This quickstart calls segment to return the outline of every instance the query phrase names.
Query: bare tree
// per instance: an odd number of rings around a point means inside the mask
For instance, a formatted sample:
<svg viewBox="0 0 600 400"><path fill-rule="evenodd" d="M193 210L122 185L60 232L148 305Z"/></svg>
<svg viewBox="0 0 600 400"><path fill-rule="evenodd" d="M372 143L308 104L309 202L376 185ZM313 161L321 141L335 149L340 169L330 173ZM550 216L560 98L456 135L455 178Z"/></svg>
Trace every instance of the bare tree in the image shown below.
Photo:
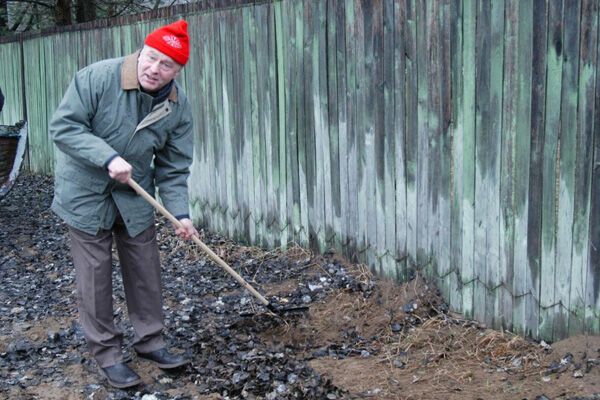
<svg viewBox="0 0 600 400"><path fill-rule="evenodd" d="M100 18L109 18L122 15L139 13L145 11L171 5L178 2L195 0L0 0L0 36L5 36L18 32L41 29L56 26L62 26L91 21Z"/></svg>

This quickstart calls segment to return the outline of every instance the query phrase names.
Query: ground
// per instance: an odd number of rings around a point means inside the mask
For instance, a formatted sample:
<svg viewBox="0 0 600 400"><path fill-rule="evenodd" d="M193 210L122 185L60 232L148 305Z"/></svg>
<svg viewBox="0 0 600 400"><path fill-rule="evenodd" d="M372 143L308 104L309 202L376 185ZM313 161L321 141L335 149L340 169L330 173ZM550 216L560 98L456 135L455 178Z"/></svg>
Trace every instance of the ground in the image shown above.
<svg viewBox="0 0 600 400"><path fill-rule="evenodd" d="M164 307L168 342L193 361L182 370L167 373L140 359L128 348L131 338L116 254L114 273L115 321L125 331L124 352L145 383L131 390L114 390L102 379L84 344L75 305L73 268L70 260L66 227L48 210L52 196L52 179L24 174L0 204L0 398L23 399L365 399L600 399L600 337L578 336L551 344L540 343L506 332L495 331L448 311L437 289L417 273L411 281L401 284L376 278L364 266L351 263L332 252L319 257L294 245L284 251L267 251L235 243L204 231L201 239L271 301L276 306L308 305L308 311L279 315L268 313L238 284L192 245L175 238L163 220L157 219L158 235L163 263Z"/></svg>

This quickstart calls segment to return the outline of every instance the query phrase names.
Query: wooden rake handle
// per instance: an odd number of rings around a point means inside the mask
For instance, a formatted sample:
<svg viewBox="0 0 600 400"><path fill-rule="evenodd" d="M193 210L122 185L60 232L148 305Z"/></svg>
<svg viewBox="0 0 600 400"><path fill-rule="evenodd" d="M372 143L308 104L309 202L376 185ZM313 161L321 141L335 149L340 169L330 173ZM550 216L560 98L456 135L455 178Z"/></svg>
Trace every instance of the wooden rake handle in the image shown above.
<svg viewBox="0 0 600 400"><path fill-rule="evenodd" d="M270 306L269 301L257 291L233 269L207 246L199 239L197 235L193 235L192 240L216 263L234 278L243 286L265 306ZM180 228L184 228L181 222L177 219L167 210L151 196L136 182L131 177L127 182L137 193L147 201L158 211L175 225Z"/></svg>

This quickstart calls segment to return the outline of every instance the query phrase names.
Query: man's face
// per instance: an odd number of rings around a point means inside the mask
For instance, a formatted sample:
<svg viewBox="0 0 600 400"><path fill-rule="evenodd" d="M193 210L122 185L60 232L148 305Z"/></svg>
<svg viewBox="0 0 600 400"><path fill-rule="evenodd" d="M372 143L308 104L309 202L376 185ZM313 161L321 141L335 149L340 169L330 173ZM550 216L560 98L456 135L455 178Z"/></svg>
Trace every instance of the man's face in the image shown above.
<svg viewBox="0 0 600 400"><path fill-rule="evenodd" d="M182 66L168 56L149 46L144 46L139 56L137 70L137 77L140 84L143 89L148 92L155 92L161 89L178 75Z"/></svg>

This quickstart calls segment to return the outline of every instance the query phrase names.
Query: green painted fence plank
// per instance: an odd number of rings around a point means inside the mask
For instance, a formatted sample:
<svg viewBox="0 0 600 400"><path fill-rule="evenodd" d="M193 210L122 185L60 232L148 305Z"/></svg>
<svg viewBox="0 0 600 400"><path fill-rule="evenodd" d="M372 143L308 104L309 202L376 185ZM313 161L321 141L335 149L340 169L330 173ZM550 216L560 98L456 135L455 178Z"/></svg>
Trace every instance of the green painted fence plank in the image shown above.
<svg viewBox="0 0 600 400"><path fill-rule="evenodd" d="M475 280L474 295L474 318L484 322L488 325L492 325L494 299L494 288L497 284L491 280L491 274L488 270L488 256L496 251L490 229L494 226L490 220L494 215L492 199L495 191L495 181L494 169L495 159L493 130L491 118L491 97L490 93L491 61L491 4L487 2L478 2L477 9L475 86L476 95L475 100L475 175L474 246L473 263Z"/></svg>
<svg viewBox="0 0 600 400"><path fill-rule="evenodd" d="M462 174L461 202L462 206L462 223L463 233L461 254L462 258L462 311L468 317L472 317L474 310L474 291L476 283L476 279L473 262L474 246L474 217L475 195L475 92L475 47L476 25L476 3L472 0L466 0L463 4L463 51L462 68L464 81L462 90L463 102L463 115L462 136L457 139L462 141L462 170L456 172Z"/></svg>
<svg viewBox="0 0 600 400"><path fill-rule="evenodd" d="M380 163L383 177L379 187L382 204L381 213L383 225L381 231L383 236L379 241L381 246L378 250L382 274L393 277L398 279L398 270L396 264L396 204L395 197L396 193L395 186L396 152L397 133L395 123L395 118L398 111L395 104L395 93L394 89L397 83L395 79L395 58L402 59L404 53L397 53L395 47L396 42L395 37L394 2L388 1L383 3L382 12L382 22L383 26L382 37L382 57L379 61L382 65L383 98L382 121L382 148L378 150L382 152Z"/></svg>
<svg viewBox="0 0 600 400"><path fill-rule="evenodd" d="M517 3L513 1L506 1L505 6L505 36L503 94L504 99L503 103L502 124L503 129L500 178L500 205L501 209L499 255L500 253L500 264L505 272L506 283L514 292L514 223L514 184L513 180L514 170L514 146L516 127L517 93L518 75L517 68L519 55L518 42L518 12ZM521 330L523 326L522 319L513 317L515 313L512 309L513 319L509 325ZM516 299L517 304L520 299Z"/></svg>
<svg viewBox="0 0 600 400"><path fill-rule="evenodd" d="M514 158L514 219L514 273L513 288L516 293L525 293L531 286L531 270L532 266L528 265L527 247L528 217L528 193L530 188L529 175L531 139L530 133L531 127L531 102L532 80L531 66L532 62L532 28L533 24L532 13L533 4L529 2L518 2L518 9L518 75L518 83L516 118L516 132L514 142L515 149ZM530 322L525 305L522 319L525 329L529 328ZM522 296L521 300L528 300Z"/></svg>
<svg viewBox="0 0 600 400"><path fill-rule="evenodd" d="M543 152L542 203L542 229L540 285L540 319L538 325L538 332L545 337L552 337L554 321L554 314L553 305L555 296L556 260L556 230L558 214L557 213L558 207L556 195L556 188L558 157L558 140L561 128L560 124L562 89L563 50L563 2L548 2L548 32L546 94L546 115Z"/></svg>
<svg viewBox="0 0 600 400"><path fill-rule="evenodd" d="M452 9L450 0L444 0L440 5L440 10L438 17L440 28L439 52L440 80L440 147L439 151L440 163L440 178L441 182L438 201L439 216L438 221L439 238L438 273L437 283L444 294L444 298L449 299L451 294L450 288L452 269L450 256L451 250L452 233L451 229L452 223L452 205L451 201L452 195L452 130L451 125L453 117L452 112L452 62L451 15Z"/></svg>
<svg viewBox="0 0 600 400"><path fill-rule="evenodd" d="M439 44L441 40L440 36L438 19L440 2L427 2L425 19L422 21L425 25L425 34L427 46L426 61L423 66L426 75L426 102L424 106L428 115L423 117L426 121L426 134L427 142L426 149L421 149L422 153L427 161L426 171L427 189L424 193L427 212L426 252L429 256L429 266L427 270L433 279L439 275L438 264L440 258L439 247L440 242L439 209L439 198L441 191L441 167L440 163L441 127L440 119L441 115L441 82Z"/></svg>
<svg viewBox="0 0 600 400"><path fill-rule="evenodd" d="M368 59L373 63L369 67L369 73L372 84L370 89L373 109L371 126L373 134L372 138L373 142L372 149L370 153L373 174L370 178L373 201L370 205L375 224L371 223L371 229L369 237L372 244L373 266L381 274L393 267L389 266L389 261L386 251L386 209L387 205L385 181L392 182L386 171L386 156L393 151L394 146L386 146L387 137L389 133L385 128L386 110L384 66L392 66L392 58L385 60L384 45L385 28L384 23L384 1L377 0L372 3L371 21L369 44L372 54ZM391 210L387 215L393 214Z"/></svg>
<svg viewBox="0 0 600 400"><path fill-rule="evenodd" d="M598 34L598 4L594 1L585 0L581 2L581 22L580 33L578 87L579 92L577 109L576 154L574 192L574 210L572 234L573 238L573 244L571 264L571 283L569 303L569 312L568 334L576 334L583 331L586 327L585 318L587 298L586 294L588 274L587 268L589 256L589 243L587 239L589 234L590 198L590 183L592 167L594 119L595 109L594 99L596 80L596 69Z"/></svg>
<svg viewBox="0 0 600 400"><path fill-rule="evenodd" d="M407 198L406 151L407 124L406 109L407 81L406 68L406 36L405 32L406 22L406 2L399 0L395 0L393 12L393 38L392 43L393 49L393 74L394 84L390 96L393 96L394 114L390 134L394 137L390 141L390 148L393 141L394 145L394 164L388 168L394 168L394 177L395 212L393 219L395 223L395 243L388 244L387 248L390 252L394 250L394 254L397 264L397 277L402 280L407 280L407 260L408 256L407 245L408 227ZM389 112L387 105L385 110Z"/></svg>
<svg viewBox="0 0 600 400"><path fill-rule="evenodd" d="M447 276L449 291L448 299L450 307L453 311L462 310L462 286L463 280L462 276L463 204L462 200L463 182L463 143L462 138L464 134L464 109L463 84L464 80L463 71L463 5L461 0L453 0L451 3L450 18L452 22L450 27L451 65L452 119L450 127L452 138L450 151L452 159L451 172L452 185L451 190L451 239L449 257L451 270L455 272Z"/></svg>
<svg viewBox="0 0 600 400"><path fill-rule="evenodd" d="M589 332L600 332L600 314L598 311L600 308L600 113L596 111L594 114L591 179L589 230L588 236L589 256L587 268L585 328ZM596 73L596 84L594 96L596 110L600 107L600 74ZM597 40L596 63L600 55L600 40Z"/></svg>
<svg viewBox="0 0 600 400"><path fill-rule="evenodd" d="M290 87L283 82L289 61L289 56L285 43L287 39L285 35L284 26L284 6L280 1L274 5L276 58L277 64L277 99L276 103L277 111L277 131L279 147L278 195L279 222L278 229L279 240L278 245L286 250L289 239L289 232L290 222L287 211L291 204L288 200L288 182L290 178L288 163L289 156L287 153L288 139L287 134L287 111L286 96Z"/></svg>
<svg viewBox="0 0 600 400"><path fill-rule="evenodd" d="M533 25L532 50L532 80L531 103L531 151L529 180L532 185L543 183L543 162L545 133L544 128L546 89L545 85L546 81L548 17L548 5L544 3L533 9L533 20L537 22ZM543 190L528 190L528 206L527 257L531 275L530 287L524 289L526 294L518 298L521 305L520 315L515 315L515 319L523 321L520 326L531 330L532 334L537 333L537 326L539 319L539 305L541 278L540 274L541 270L542 217L543 201Z"/></svg>
<svg viewBox="0 0 600 400"><path fill-rule="evenodd" d="M285 2L283 13L286 21L283 25L289 38L286 42L286 51L289 62L286 66L285 87L290 88L286 93L286 120L287 134L289 139L286 146L288 155L287 164L289 173L286 188L288 205L287 216L290 225L289 232L289 236L292 241L297 242L300 240L299 234L301 227L301 209L299 163L298 140L298 106L297 102L298 96L298 87L302 81L300 79L299 68L298 47L302 45L302 36L298 34L297 22L298 20L296 13L297 9L292 2Z"/></svg>
<svg viewBox="0 0 600 400"><path fill-rule="evenodd" d="M567 335L570 302L569 296L572 282L571 267L571 259L573 239L572 233L574 218L574 205L576 146L576 133L579 125L577 121L578 87L578 79L579 27L580 3L576 2L564 7L564 29L563 52L564 56L563 69L561 109L561 127L559 141L558 209L557 239L556 246L556 264L554 310L555 316L553 335L555 339L563 338Z"/></svg>
<svg viewBox="0 0 600 400"><path fill-rule="evenodd" d="M419 268L429 266L429 240L428 236L429 228L429 181L429 162L428 85L429 80L427 71L428 61L428 53L422 49L427 49L427 4L431 4L421 0L416 1L416 47L421 50L416 52L417 108L417 130L418 134L417 143L417 174L416 178L417 188L417 248L416 257Z"/></svg>
<svg viewBox="0 0 600 400"><path fill-rule="evenodd" d="M326 7L327 22L326 31L326 42L325 47L327 64L326 62L327 116L329 150L327 155L328 169L325 186L329 192L329 199L325 199L327 215L327 220L325 224L325 239L327 247L340 249L342 245L342 233L341 228L342 218L341 193L340 189L342 179L340 175L341 169L340 145L341 117L344 113L342 109L345 103L342 103L346 93L340 91L340 80L343 75L343 58L341 50L345 47L344 41L337 40L345 29L344 24L340 23L338 11L342 5L336 1L328 1ZM341 153L345 158L345 153Z"/></svg>
<svg viewBox="0 0 600 400"><path fill-rule="evenodd" d="M350 187L348 174L349 168L349 148L348 144L349 130L349 122L351 117L351 113L348 106L349 100L349 76L347 72L347 27L349 26L346 21L346 1L339 0L337 4L336 22L337 32L336 42L337 58L337 102L330 104L338 105L339 135L339 166L340 210L340 231L341 249L347 254L351 254L350 238L353 237L353 232L349 229L351 217L350 198L354 192Z"/></svg>
<svg viewBox="0 0 600 400"><path fill-rule="evenodd" d="M380 224L377 211L378 201L376 190L378 178L376 168L375 158L377 131L376 122L378 118L374 115L382 107L378 105L380 101L378 92L374 86L379 82L376 77L375 47L376 27L375 21L377 9L381 10L381 2L368 4L361 2L362 19L363 55L359 70L362 74L359 99L362 117L364 124L361 130L363 134L362 163L362 168L359 172L361 179L361 187L364 191L360 199L364 201L364 211L360 215L365 217L363 234L365 251L363 260L375 270L379 267L376 257L378 246L378 224Z"/></svg>
<svg viewBox="0 0 600 400"><path fill-rule="evenodd" d="M416 0L406 1L406 24L404 29L406 44L406 74L405 78L406 86L405 94L406 108L406 146L405 153L406 157L407 219L407 243L408 269L413 269L417 262L418 226L417 182L418 160L418 141L419 133L418 128L417 73L417 29Z"/></svg>
<svg viewBox="0 0 600 400"><path fill-rule="evenodd" d="M490 148L488 152L490 158L486 164L485 180L490 186L490 193L488 193L489 214L487 218L488 224L486 235L489 251L486 257L487 275L486 279L488 287L492 288L491 296L487 298L490 304L486 303L486 307L492 315L491 322L493 326L500 326L508 328L512 322L512 296L509 290L511 281L509 274L503 274L498 265L500 265L500 220L501 216L500 201L500 169L502 149L502 115L503 93L504 43L505 26L504 21L505 1L496 1L491 4L490 69L490 93L489 122Z"/></svg>

